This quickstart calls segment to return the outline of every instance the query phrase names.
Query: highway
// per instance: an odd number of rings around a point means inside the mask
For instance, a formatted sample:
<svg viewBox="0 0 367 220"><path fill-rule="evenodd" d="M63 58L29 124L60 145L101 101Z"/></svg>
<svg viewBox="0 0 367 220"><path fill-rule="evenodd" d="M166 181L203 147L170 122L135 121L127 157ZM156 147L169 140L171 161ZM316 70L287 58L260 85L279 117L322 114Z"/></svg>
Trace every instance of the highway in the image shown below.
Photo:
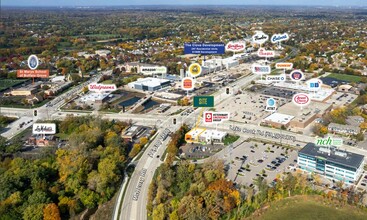
<svg viewBox="0 0 367 220"><path fill-rule="evenodd" d="M193 126L202 110L202 108L198 108L194 112L187 116L181 116L177 115L171 116L165 116L157 114L152 115L124 113L102 113L96 112L88 113L79 111L71 112L66 112L60 111L60 107L64 104L65 99L81 92L82 88L92 82L96 82L100 79L101 75L99 75L61 95L46 105L36 109L38 113L37 117L33 117L33 113L34 109L6 108L1 108L1 114L16 116L22 118L15 123L19 123L25 121L43 119L62 119L71 114L78 116L94 115L111 120L113 119L126 121L131 120L135 123L144 125L157 127L157 137L147 146L140 159L136 161L136 167L128 183L125 181L121 184L121 188L126 187L124 196L121 200L121 204L116 203L115 210L120 210L119 220L143 220L147 219L147 212L146 210L148 189L155 171L162 163L160 159L170 140L170 136L164 140L160 138L165 131L169 130L174 133L181 124L185 123ZM302 146L302 144L309 142L314 142L315 138L287 131L250 124L245 124L233 121L227 121L218 125L217 129L240 135L242 140L250 137L282 143ZM225 87L220 89L213 94L216 105L233 96L235 91L248 85L260 75L250 74ZM17 124L9 126L12 128L1 135L9 139L26 128L25 126L21 129L17 129ZM367 155L366 151L361 149L344 146L348 150L362 154ZM178 119L176 125L172 125L173 117ZM231 94L226 94L227 87L231 88ZM205 127L217 128L213 125ZM31 126L32 122L26 125Z"/></svg>
<svg viewBox="0 0 367 220"><path fill-rule="evenodd" d="M146 210L148 189L155 171L161 163L160 159L155 157L158 155L162 155L166 148L170 138L167 138L160 146L152 159L148 154L154 146L159 140L156 139L148 146L143 155L139 160L129 182L126 187L124 197L122 201L121 211L119 219L122 220L147 220L147 212ZM173 133L179 128L179 125L172 125L172 119L179 116L169 116L162 124L158 131L158 138L165 129L170 129ZM236 88L236 87L240 88L251 83L258 75L249 75L238 80L227 87ZM194 125L199 114L201 114L202 109L198 108L189 115L181 119L181 122L191 125ZM226 87L224 87L213 94L214 96L215 103L219 103L223 101L234 94L226 94ZM134 194L138 188L139 195L135 201ZM117 206L114 210L118 210ZM109 117L113 117L110 114Z"/></svg>

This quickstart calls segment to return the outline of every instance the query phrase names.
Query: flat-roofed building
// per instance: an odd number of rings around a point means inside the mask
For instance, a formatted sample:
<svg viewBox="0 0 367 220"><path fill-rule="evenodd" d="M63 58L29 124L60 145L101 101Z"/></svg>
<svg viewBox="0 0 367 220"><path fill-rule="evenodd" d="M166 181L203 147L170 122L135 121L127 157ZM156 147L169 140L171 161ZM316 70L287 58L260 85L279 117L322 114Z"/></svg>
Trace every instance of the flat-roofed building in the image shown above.
<svg viewBox="0 0 367 220"><path fill-rule="evenodd" d="M96 103L101 104L105 101L108 99L106 98L112 98L113 95L109 93L94 93L90 92L80 98L81 101L86 102L92 102Z"/></svg>
<svg viewBox="0 0 367 220"><path fill-rule="evenodd" d="M195 128L185 134L185 141L188 143L222 143L224 139L227 135L227 133L221 131L208 129L202 128Z"/></svg>
<svg viewBox="0 0 367 220"><path fill-rule="evenodd" d="M288 127L291 121L294 117L294 116L286 114L278 113L273 113L264 119L263 123L267 125L270 125L277 128L281 128L282 126L287 127Z"/></svg>
<svg viewBox="0 0 367 220"><path fill-rule="evenodd" d="M128 141L132 141L138 134L142 132L144 128L141 126L137 126L133 125L126 129L121 133L121 137L126 140Z"/></svg>
<svg viewBox="0 0 367 220"><path fill-rule="evenodd" d="M319 147L312 143L308 143L306 146L299 151L298 156L297 163L300 169L311 173L314 172L323 175L327 178L332 180L343 181L349 184L355 184L363 172L365 161L364 163L365 156L342 150L340 150L335 147Z"/></svg>
<svg viewBox="0 0 367 220"><path fill-rule="evenodd" d="M355 125L345 125L333 123L330 123L328 126L328 131L334 133L350 135L358 135L356 134L360 133L360 127L359 127Z"/></svg>
<svg viewBox="0 0 367 220"><path fill-rule="evenodd" d="M336 93L337 92L333 89L323 86L318 90L316 91L308 87L306 83L298 83L291 81L283 81L285 82L280 82L274 83L274 86L277 87L289 89L299 92L303 92L307 93L310 97L312 101L323 102L324 102L328 100L332 97L332 95Z"/></svg>
<svg viewBox="0 0 367 220"><path fill-rule="evenodd" d="M165 79L161 79L157 78L148 77L146 78L141 78L137 79L137 81L129 83L128 82L128 87L131 88L140 90L145 91L155 91L170 85L170 81Z"/></svg>
<svg viewBox="0 0 367 220"><path fill-rule="evenodd" d="M332 104L319 102L315 102L311 101L312 102L308 105L302 108L298 106L291 102L287 103L284 105L278 108L278 113L279 113L290 115L295 117L290 121L289 125L290 127L299 128L305 128L317 118L320 118L326 113L332 109Z"/></svg>
<svg viewBox="0 0 367 220"><path fill-rule="evenodd" d="M224 139L227 135L227 133L225 132L220 131L216 130L206 130L199 135L199 140L200 142L213 143L222 143Z"/></svg>
<svg viewBox="0 0 367 220"><path fill-rule="evenodd" d="M30 84L26 86L21 87L13 90L10 92L10 95L15 96L28 96L36 93L37 91L40 86L41 82L35 82L34 84Z"/></svg>

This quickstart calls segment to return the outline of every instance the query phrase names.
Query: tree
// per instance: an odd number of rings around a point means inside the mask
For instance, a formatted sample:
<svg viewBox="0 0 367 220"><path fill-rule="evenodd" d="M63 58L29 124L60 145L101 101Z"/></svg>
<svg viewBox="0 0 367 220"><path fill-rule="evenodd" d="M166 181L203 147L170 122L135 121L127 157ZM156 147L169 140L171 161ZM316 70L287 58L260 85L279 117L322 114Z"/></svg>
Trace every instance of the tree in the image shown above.
<svg viewBox="0 0 367 220"><path fill-rule="evenodd" d="M30 204L30 205L26 207L23 213L23 219L26 220L42 220L43 218L43 207L46 205L44 204Z"/></svg>
<svg viewBox="0 0 367 220"><path fill-rule="evenodd" d="M91 190L87 189L81 189L79 195L80 199L84 206L91 209L91 208L95 208L99 199L99 195L95 192Z"/></svg>
<svg viewBox="0 0 367 220"><path fill-rule="evenodd" d="M142 147L142 145L140 144L136 144L138 143L134 144L132 149L129 154L130 159L131 158L134 158L140 151Z"/></svg>
<svg viewBox="0 0 367 220"><path fill-rule="evenodd" d="M159 204L153 211L153 215L152 216L153 220L160 220L165 219L166 213L165 214L164 204L163 203Z"/></svg>
<svg viewBox="0 0 367 220"><path fill-rule="evenodd" d="M43 219L46 220L61 220L60 213L58 207L55 203L50 203L45 206L43 210Z"/></svg>
<svg viewBox="0 0 367 220"><path fill-rule="evenodd" d="M148 138L146 137L141 137L139 141L142 146L143 146L148 142Z"/></svg>

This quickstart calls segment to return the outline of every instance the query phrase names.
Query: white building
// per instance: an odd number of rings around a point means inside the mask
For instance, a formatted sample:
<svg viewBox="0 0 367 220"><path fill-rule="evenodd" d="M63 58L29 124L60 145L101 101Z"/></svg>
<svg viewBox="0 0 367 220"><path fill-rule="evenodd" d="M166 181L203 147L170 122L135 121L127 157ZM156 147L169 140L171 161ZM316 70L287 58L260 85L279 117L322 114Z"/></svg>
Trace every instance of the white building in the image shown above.
<svg viewBox="0 0 367 220"><path fill-rule="evenodd" d="M304 171L317 173L324 176L329 179L338 181L342 181L348 184L355 184L363 172L364 168L364 155L357 154L346 151L340 150L334 147L318 147L312 143L308 143L304 148L299 151L297 163L300 169L304 170Z"/></svg>
<svg viewBox="0 0 367 220"><path fill-rule="evenodd" d="M264 119L264 123L271 125L278 128L283 127L281 126L288 127L290 122L293 118L295 118L294 116L280 113L275 112Z"/></svg>
<svg viewBox="0 0 367 220"><path fill-rule="evenodd" d="M112 97L113 95L109 93L93 93L91 92L81 97L80 100L84 102L90 102L101 103L108 97Z"/></svg>
<svg viewBox="0 0 367 220"><path fill-rule="evenodd" d="M109 50L96 50L95 53L96 54L100 56L104 57L110 54L112 52Z"/></svg>
<svg viewBox="0 0 367 220"><path fill-rule="evenodd" d="M239 62L237 58L235 57L227 57L229 58L220 59L222 58L216 59L212 59L204 61L203 60L202 66L207 68L211 71L215 69L218 70L224 69L228 69L239 65Z"/></svg>
<svg viewBox="0 0 367 220"><path fill-rule="evenodd" d="M165 79L161 79L157 78L148 77L146 78L141 78L137 79L137 81L129 83L128 82L128 87L131 88L140 90L145 91L154 91L158 90L162 88L170 85L170 81Z"/></svg>
<svg viewBox="0 0 367 220"><path fill-rule="evenodd" d="M187 143L204 143L202 142L209 143L222 143L224 139L227 135L227 133L225 132L220 131L216 130L212 130L203 128L195 128L185 134L185 139Z"/></svg>

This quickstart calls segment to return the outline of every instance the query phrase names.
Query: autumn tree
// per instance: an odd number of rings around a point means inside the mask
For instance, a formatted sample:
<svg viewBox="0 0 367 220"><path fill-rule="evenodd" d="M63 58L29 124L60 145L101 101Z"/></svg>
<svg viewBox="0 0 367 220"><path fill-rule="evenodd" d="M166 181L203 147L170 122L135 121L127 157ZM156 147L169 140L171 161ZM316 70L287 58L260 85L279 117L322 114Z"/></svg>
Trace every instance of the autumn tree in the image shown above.
<svg viewBox="0 0 367 220"><path fill-rule="evenodd" d="M43 219L46 220L61 220L60 214L58 206L54 203L50 203L45 206L43 210Z"/></svg>

